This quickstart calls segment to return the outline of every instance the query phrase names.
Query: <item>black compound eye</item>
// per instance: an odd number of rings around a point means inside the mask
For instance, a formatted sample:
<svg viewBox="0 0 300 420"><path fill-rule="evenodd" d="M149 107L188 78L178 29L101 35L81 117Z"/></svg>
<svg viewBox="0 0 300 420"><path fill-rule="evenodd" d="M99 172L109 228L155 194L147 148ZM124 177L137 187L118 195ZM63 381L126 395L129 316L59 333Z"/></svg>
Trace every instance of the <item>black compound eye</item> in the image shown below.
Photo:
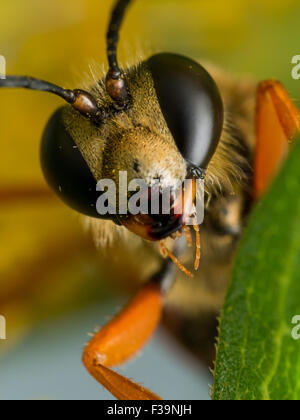
<svg viewBox="0 0 300 420"><path fill-rule="evenodd" d="M71 136L67 131L63 123L62 116L62 107L53 114L47 125L42 140L40 156L43 173L49 185L66 204L75 210L83 214L93 217L100 218L96 210L96 203L100 193L96 191L96 186L97 182Z"/></svg>
<svg viewBox="0 0 300 420"><path fill-rule="evenodd" d="M213 79L203 67L191 59L178 55L165 53L153 56L147 61L147 65L152 75L157 95L163 115L180 152L186 161L198 167L205 169L209 163L218 145L223 127L224 115L223 103L218 89Z"/></svg>

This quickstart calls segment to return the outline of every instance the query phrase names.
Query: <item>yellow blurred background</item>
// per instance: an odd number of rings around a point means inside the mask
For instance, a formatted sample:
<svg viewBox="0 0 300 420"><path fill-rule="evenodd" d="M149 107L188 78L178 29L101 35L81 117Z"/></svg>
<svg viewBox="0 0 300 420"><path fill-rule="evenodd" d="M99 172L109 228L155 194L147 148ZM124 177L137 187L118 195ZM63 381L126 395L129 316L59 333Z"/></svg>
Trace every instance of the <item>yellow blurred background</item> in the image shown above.
<svg viewBox="0 0 300 420"><path fill-rule="evenodd" d="M78 216L53 197L30 200L1 199L1 191L14 190L25 188L46 188L39 165L39 143L43 129L50 115L61 103L59 99L48 94L18 90L1 90L0 105L0 314L6 316L10 340L1 343L0 350L8 349L35 324L50 316L56 316L92 301L100 302L117 292L110 284L100 256L94 248L90 238L83 233ZM121 36L120 55L122 63L132 63L137 59L150 53L164 50L181 53L195 58L204 57L216 63L232 74L247 75L261 79L275 77L282 80L295 98L300 98L300 82L291 78L291 58L300 53L300 1L293 0L135 0L126 20ZM93 60L106 66L105 45L105 34L112 4L112 0L16 0L12 2L1 0L0 35L0 54L6 57L8 74L23 74L35 76L70 88L81 87L76 84L88 69Z"/></svg>

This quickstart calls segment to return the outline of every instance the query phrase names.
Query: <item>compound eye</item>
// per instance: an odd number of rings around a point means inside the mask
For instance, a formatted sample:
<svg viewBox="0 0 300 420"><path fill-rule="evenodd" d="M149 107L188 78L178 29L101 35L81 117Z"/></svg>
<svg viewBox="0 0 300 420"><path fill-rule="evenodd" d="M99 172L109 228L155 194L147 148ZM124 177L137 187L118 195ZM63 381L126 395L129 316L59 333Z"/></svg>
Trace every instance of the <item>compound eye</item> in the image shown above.
<svg viewBox="0 0 300 420"><path fill-rule="evenodd" d="M147 65L152 75L161 110L172 135L180 152L186 161L198 167L205 169L208 165L217 148L223 128L224 114L223 103L218 89L213 79L203 67L191 59L179 55L163 53L153 56L147 61Z"/></svg>
<svg viewBox="0 0 300 420"><path fill-rule="evenodd" d="M96 202L99 197L99 192L95 191L97 182L83 157L71 136L67 131L62 121L63 108L59 108L53 115L47 125L42 140L40 153L42 170L49 185L55 192L67 205L80 213L93 217L100 218L96 210Z"/></svg>

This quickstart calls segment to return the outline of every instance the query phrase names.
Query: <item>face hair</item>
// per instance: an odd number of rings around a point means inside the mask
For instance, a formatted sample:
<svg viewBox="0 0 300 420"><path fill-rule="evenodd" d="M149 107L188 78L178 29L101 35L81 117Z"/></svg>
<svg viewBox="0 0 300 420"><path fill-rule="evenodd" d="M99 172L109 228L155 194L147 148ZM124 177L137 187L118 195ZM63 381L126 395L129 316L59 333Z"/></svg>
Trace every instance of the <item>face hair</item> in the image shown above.
<svg viewBox="0 0 300 420"><path fill-rule="evenodd" d="M100 110L94 97L88 92L78 89L73 90L65 89L56 85L36 78L25 76L8 76L0 81L0 88L21 88L46 92L54 94L60 97L70 104L78 111L85 116L99 122L104 116L102 110ZM123 108L128 104L128 96L124 80L118 65L117 56L117 46L119 38L119 31L124 17L125 11L131 0L118 0L113 10L111 19L107 35L107 51L109 66L109 70L106 79L106 85L107 91L110 96L116 103L118 109Z"/></svg>

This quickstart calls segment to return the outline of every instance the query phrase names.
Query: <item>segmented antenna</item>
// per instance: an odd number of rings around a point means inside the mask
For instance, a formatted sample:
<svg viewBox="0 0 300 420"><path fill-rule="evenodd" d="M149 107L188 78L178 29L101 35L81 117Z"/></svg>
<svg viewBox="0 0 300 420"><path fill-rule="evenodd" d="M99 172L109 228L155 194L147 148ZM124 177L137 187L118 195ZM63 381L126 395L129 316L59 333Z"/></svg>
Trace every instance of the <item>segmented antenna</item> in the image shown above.
<svg viewBox="0 0 300 420"><path fill-rule="evenodd" d="M71 90L64 89L58 86L51 83L46 82L42 80L30 77L24 76L8 76L4 79L0 79L0 87L13 88L23 88L27 89L40 91L49 92L61 97L66 101L71 104L75 102L76 98L74 92Z"/></svg>
<svg viewBox="0 0 300 420"><path fill-rule="evenodd" d="M83 115L99 120L104 117L101 111L98 107L97 102L91 94L85 91L77 89L73 90L66 89L42 80L25 76L8 76L0 81L0 88L22 88L52 93L60 97L70 104ZM109 70L106 79L106 88L109 95L118 105L121 109L128 103L128 95L125 82L118 64L117 55L117 49L119 38L119 33L126 9L131 0L118 0L113 10L107 34L107 51L109 66Z"/></svg>
<svg viewBox="0 0 300 420"><path fill-rule="evenodd" d="M24 76L8 76L4 79L0 79L0 87L7 88L22 88L32 90L47 92L54 94L60 97L73 106L77 110L84 115L95 118L97 117L101 118L101 113L95 100L91 94L82 90L78 89L73 90L65 89L54 84L38 79L30 77Z"/></svg>
<svg viewBox="0 0 300 420"><path fill-rule="evenodd" d="M107 91L111 98L121 106L125 106L128 101L128 93L126 88L126 84L122 76L122 74L118 64L117 54L117 50L119 38L119 34L120 30L124 17L126 9L132 0L117 0L112 12L111 18L107 34L107 55L108 59L109 67L108 73L106 79L106 87Z"/></svg>

